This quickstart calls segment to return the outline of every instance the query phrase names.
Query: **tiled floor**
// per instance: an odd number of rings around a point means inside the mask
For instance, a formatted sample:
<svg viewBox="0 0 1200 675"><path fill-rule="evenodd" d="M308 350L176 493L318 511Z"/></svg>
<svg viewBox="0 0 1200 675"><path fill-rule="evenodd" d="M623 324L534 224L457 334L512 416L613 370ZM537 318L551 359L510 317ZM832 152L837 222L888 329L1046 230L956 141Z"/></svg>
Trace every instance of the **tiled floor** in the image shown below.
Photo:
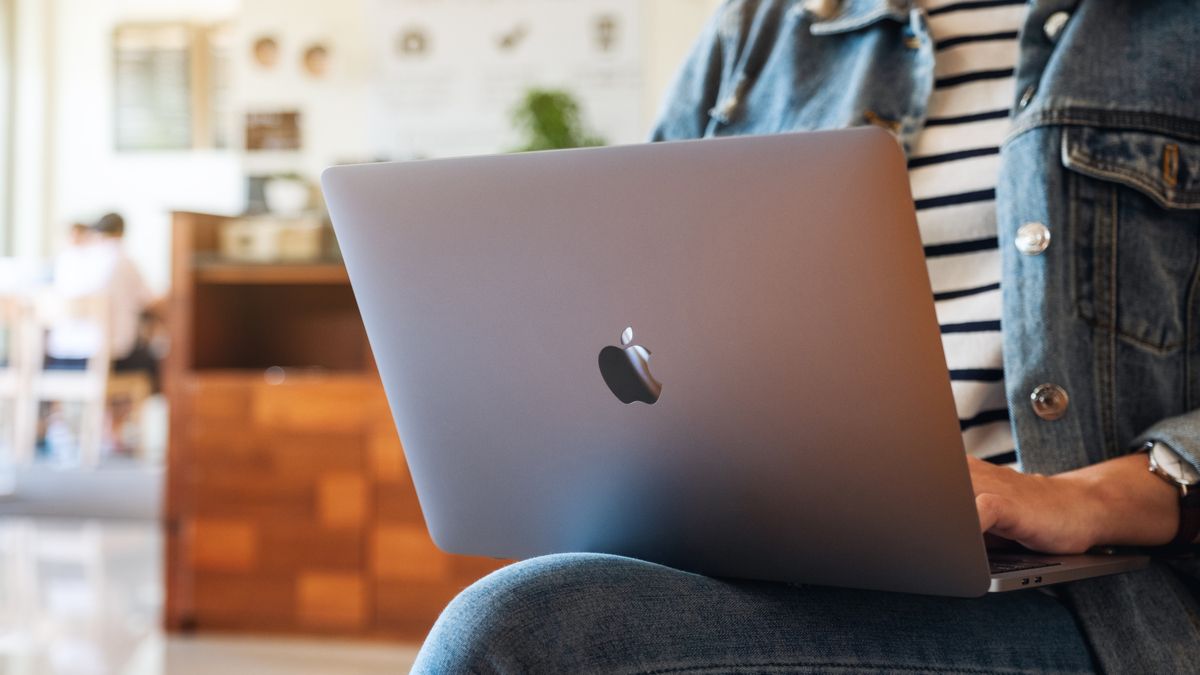
<svg viewBox="0 0 1200 675"><path fill-rule="evenodd" d="M162 600L160 558L161 538L155 524L133 521L81 521L0 518L0 675L118 675L287 674L392 675L409 671L416 646L296 640L164 636L158 624Z"/></svg>
<svg viewBox="0 0 1200 675"><path fill-rule="evenodd" d="M129 462L124 464L111 463L98 470L68 470L42 465L19 469L13 473L15 494L0 496L0 518L22 516L54 518L75 518L85 513L89 518L152 521L159 517L165 471L160 467Z"/></svg>

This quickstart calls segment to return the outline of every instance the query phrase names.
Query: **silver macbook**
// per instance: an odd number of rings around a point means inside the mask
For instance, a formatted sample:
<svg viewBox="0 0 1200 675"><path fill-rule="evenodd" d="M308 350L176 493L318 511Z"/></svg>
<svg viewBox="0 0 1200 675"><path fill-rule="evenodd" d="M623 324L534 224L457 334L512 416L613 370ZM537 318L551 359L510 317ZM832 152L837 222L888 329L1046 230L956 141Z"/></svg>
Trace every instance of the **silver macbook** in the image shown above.
<svg viewBox="0 0 1200 675"><path fill-rule="evenodd" d="M1038 586L1145 566L1145 557L1012 555L989 562L981 534L902 152L887 132L867 129L331 168L322 176L326 199L430 532L437 545L449 552L517 559L558 552L603 552L634 557L708 575L957 596Z"/></svg>

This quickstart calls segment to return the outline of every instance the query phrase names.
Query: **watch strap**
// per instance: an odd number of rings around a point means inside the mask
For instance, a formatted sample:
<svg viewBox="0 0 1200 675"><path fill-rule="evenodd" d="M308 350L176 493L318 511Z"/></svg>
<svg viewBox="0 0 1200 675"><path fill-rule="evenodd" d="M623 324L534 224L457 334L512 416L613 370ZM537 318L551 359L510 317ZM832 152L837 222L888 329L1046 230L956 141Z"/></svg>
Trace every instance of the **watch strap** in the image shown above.
<svg viewBox="0 0 1200 675"><path fill-rule="evenodd" d="M1200 531L1200 489L1187 489L1187 494L1180 499L1180 515L1179 526L1175 537L1169 545L1171 548L1178 549L1189 547L1194 543ZM1200 488L1200 486L1192 486L1196 488Z"/></svg>
<svg viewBox="0 0 1200 675"><path fill-rule="evenodd" d="M1172 486L1179 495L1179 519L1176 534L1170 542L1157 548L1168 554L1194 550L1193 545L1200 532L1200 485L1184 485L1178 482L1161 468L1153 454L1156 447L1161 444L1149 440L1139 449L1148 456L1152 473ZM1174 451L1166 445L1161 448L1174 455Z"/></svg>

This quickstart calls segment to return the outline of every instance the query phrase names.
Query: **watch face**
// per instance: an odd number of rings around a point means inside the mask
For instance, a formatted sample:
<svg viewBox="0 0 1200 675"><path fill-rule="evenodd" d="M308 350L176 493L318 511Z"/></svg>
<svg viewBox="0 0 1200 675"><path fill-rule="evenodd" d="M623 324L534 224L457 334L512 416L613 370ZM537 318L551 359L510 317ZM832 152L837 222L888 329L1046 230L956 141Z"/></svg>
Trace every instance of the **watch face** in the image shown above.
<svg viewBox="0 0 1200 675"><path fill-rule="evenodd" d="M1180 484L1191 486L1200 483L1200 473L1189 463L1165 445L1157 443L1151 451L1151 455L1158 466Z"/></svg>

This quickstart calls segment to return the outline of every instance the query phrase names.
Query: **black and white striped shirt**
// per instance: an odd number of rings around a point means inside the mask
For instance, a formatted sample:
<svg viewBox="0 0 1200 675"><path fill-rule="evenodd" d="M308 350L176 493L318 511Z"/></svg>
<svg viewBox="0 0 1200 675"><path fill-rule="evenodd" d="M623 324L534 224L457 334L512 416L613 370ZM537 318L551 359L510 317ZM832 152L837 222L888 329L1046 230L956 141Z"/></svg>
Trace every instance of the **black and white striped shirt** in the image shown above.
<svg viewBox="0 0 1200 675"><path fill-rule="evenodd" d="M908 167L946 355L967 453L1001 463L1015 463L1014 443L1004 389L1001 332L1001 269L995 210L995 191L999 168L999 146L1009 127L1009 110L1015 86L1014 71L1018 55L1017 36L1028 8L1024 0L918 0L926 14L935 49L935 80L925 129L917 138Z"/></svg>

